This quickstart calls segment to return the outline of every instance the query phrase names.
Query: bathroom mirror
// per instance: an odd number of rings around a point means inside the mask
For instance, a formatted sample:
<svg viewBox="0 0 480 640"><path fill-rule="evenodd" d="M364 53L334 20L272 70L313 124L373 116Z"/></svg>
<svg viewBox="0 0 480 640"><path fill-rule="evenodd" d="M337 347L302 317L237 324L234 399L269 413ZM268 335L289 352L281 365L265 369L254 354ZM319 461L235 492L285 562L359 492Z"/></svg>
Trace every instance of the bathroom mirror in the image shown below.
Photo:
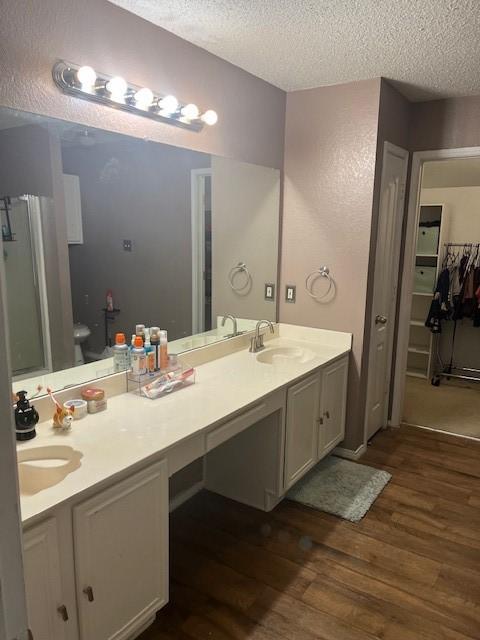
<svg viewBox="0 0 480 640"><path fill-rule="evenodd" d="M266 299L266 284L276 295L278 250L280 177L278 170L121 135L7 109L0 109L0 208L8 310L11 365L15 391L25 389L32 394L39 385L57 390L113 373L112 346L117 332L124 333L129 344L137 323L168 330L169 352L178 353L231 337L235 329L231 318L222 325L223 315L230 314L237 319L237 332L253 329L258 319L276 320L276 299Z"/></svg>

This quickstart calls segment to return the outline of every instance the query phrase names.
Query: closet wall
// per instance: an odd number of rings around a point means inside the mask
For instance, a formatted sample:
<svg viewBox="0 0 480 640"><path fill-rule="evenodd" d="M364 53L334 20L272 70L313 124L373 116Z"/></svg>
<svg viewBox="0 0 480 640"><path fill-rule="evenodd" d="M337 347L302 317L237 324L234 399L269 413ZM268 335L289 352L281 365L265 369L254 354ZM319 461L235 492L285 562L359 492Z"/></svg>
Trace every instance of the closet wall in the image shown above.
<svg viewBox="0 0 480 640"><path fill-rule="evenodd" d="M462 243L467 242L480 242L480 186L432 188L422 189L420 200L421 204L445 204L442 219L442 233L444 242ZM480 328L473 326L471 319L467 318L457 322L457 332L455 342L454 360L458 364L465 367L480 368ZM449 361L453 334L453 322L448 321L442 323L442 333L439 344L441 357L445 361Z"/></svg>

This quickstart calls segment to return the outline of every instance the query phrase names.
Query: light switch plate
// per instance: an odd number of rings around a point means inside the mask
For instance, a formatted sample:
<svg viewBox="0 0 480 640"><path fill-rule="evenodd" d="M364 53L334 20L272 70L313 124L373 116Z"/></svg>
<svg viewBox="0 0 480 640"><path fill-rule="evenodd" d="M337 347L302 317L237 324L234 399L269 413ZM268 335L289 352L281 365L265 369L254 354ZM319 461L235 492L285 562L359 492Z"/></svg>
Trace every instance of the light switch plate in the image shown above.
<svg viewBox="0 0 480 640"><path fill-rule="evenodd" d="M275 285L272 283L266 283L265 286L265 294L264 296L266 301L274 301L275 297Z"/></svg>
<svg viewBox="0 0 480 640"><path fill-rule="evenodd" d="M285 292L285 301L289 303L295 303L296 299L296 285L286 285Z"/></svg>

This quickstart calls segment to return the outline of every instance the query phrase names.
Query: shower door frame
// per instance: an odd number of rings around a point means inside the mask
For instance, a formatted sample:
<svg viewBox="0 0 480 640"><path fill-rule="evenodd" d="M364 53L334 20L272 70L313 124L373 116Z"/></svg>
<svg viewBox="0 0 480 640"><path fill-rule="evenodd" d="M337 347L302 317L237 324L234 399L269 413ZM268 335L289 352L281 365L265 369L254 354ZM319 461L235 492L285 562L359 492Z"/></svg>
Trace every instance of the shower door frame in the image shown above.
<svg viewBox="0 0 480 640"><path fill-rule="evenodd" d="M44 255L44 249L41 214L41 201L39 196L25 194L17 197L26 202L31 244L34 273L39 296L39 307L42 335L44 358L44 366L40 369L23 373L17 376L12 375L13 382L19 381L33 377L44 375L53 371L49 316L48 309L48 299L46 275Z"/></svg>

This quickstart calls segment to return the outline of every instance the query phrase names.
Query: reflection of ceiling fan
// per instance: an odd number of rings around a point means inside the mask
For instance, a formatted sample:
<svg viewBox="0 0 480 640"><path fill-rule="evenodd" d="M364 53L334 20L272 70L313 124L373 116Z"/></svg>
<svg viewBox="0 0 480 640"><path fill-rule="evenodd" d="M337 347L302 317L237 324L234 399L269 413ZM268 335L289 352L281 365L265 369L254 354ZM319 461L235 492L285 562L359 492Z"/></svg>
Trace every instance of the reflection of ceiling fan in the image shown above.
<svg viewBox="0 0 480 640"><path fill-rule="evenodd" d="M90 147L96 145L98 142L97 137L95 132L86 128L76 126L65 130L62 135L62 141L67 144L73 146L79 146Z"/></svg>

